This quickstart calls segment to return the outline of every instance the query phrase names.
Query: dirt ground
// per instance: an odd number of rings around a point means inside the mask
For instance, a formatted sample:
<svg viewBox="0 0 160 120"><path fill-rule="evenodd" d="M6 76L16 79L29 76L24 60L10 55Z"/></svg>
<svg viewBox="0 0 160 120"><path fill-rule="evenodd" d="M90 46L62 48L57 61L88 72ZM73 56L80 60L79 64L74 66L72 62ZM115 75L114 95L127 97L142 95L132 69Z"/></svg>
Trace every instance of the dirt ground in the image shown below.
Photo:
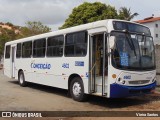
<svg viewBox="0 0 160 120"><path fill-rule="evenodd" d="M85 102L77 102L73 100L68 96L67 95L67 91L61 89L40 85L30 83L27 87L20 87L18 84L17 80L10 79L7 77L3 75L2 70L0 70L0 111L160 111L160 90L159 86L156 90L156 93L150 95L135 97L130 98L112 99L108 99L101 97L93 96L89 96L88 100ZM56 118L54 119L63 120L63 119L70 120L76 120L80 119L81 120L85 118ZM98 118L87 118L89 120L96 119ZM98 119L103 120L104 118L99 117ZM114 120L113 118L110 119ZM114 119L117 120L117 118ZM128 118L131 119L133 118Z"/></svg>

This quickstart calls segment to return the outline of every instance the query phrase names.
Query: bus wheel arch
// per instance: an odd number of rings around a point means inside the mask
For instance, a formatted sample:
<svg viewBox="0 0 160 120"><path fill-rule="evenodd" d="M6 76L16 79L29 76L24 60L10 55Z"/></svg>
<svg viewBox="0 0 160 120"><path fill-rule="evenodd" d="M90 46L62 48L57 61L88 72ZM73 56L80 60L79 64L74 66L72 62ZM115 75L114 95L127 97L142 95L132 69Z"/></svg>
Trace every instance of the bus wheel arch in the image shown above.
<svg viewBox="0 0 160 120"><path fill-rule="evenodd" d="M25 87L27 85L27 81L26 83L24 73L22 69L21 68L18 72L18 81L20 86Z"/></svg>
<svg viewBox="0 0 160 120"><path fill-rule="evenodd" d="M21 71L23 72L22 68L21 70L20 68L18 71L18 77L19 79L19 75Z"/></svg>
<svg viewBox="0 0 160 120"><path fill-rule="evenodd" d="M73 74L69 76L68 86L68 90L72 98L76 101L80 102L85 100L86 98L86 94L84 92L84 86L83 81L79 75L77 74Z"/></svg>

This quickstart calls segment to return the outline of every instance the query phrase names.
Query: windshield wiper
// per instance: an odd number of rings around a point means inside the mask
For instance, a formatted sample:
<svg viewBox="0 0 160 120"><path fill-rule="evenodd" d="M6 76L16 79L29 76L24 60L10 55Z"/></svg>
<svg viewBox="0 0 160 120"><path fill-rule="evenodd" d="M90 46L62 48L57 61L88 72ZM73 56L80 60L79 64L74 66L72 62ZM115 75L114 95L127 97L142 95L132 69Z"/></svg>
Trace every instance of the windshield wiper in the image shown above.
<svg viewBox="0 0 160 120"><path fill-rule="evenodd" d="M130 36L128 35L130 34L125 35L127 36L127 40L132 50L133 50L136 57L137 59L137 55L134 44Z"/></svg>

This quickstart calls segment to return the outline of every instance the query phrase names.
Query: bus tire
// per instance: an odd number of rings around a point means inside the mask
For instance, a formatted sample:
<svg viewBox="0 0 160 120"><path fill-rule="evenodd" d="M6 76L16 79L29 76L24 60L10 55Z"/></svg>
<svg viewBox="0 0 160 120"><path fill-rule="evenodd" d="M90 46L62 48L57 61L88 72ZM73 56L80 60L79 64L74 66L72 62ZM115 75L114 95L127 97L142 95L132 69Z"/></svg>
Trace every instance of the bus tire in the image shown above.
<svg viewBox="0 0 160 120"><path fill-rule="evenodd" d="M70 88L70 94L72 98L76 101L81 102L85 100L86 98L86 94L84 92L84 88L83 83L80 77L76 77L72 79L74 80L71 81Z"/></svg>
<svg viewBox="0 0 160 120"><path fill-rule="evenodd" d="M23 71L20 71L18 77L18 81L20 86L25 87L27 83L26 84L25 77Z"/></svg>

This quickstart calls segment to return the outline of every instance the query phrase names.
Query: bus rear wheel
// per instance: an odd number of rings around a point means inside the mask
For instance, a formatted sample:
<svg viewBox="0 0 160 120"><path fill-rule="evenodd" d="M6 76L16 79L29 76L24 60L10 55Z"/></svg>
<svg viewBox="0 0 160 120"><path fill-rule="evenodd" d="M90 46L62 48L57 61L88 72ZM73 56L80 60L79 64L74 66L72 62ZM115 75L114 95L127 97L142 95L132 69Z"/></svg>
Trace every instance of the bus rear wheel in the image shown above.
<svg viewBox="0 0 160 120"><path fill-rule="evenodd" d="M73 78L73 80L71 81L70 88L70 93L72 98L76 101L80 102L85 100L86 98L86 96L84 92L84 88L82 80L78 77L77 77Z"/></svg>
<svg viewBox="0 0 160 120"><path fill-rule="evenodd" d="M20 71L18 77L18 79L20 86L25 87L26 85L25 77L23 71Z"/></svg>

